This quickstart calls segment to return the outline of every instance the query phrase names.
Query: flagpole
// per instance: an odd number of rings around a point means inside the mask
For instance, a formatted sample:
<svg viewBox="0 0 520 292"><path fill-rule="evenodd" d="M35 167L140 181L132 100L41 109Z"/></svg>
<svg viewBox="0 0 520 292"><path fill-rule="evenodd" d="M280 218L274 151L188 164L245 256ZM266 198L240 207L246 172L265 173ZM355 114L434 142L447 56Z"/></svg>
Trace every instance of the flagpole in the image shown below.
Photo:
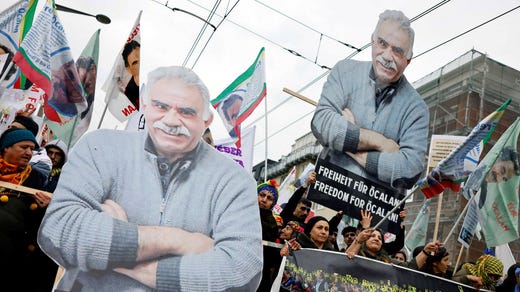
<svg viewBox="0 0 520 292"><path fill-rule="evenodd" d="M458 255L456 263L454 267L453 273L454 275L457 271L457 268L460 262L464 248L464 244L463 246L462 244L459 252L459 255Z"/></svg>
<svg viewBox="0 0 520 292"><path fill-rule="evenodd" d="M438 236L438 232L440 220L440 216L442 207L443 196L443 192L441 192L438 196L437 210L436 215L435 227L434 228L433 241L437 240Z"/></svg>
<svg viewBox="0 0 520 292"><path fill-rule="evenodd" d="M104 109L100 120L98 125L97 129L100 129L102 123L104 119L106 112L108 108L108 102L107 102Z"/></svg>
<svg viewBox="0 0 520 292"><path fill-rule="evenodd" d="M264 181L267 181L267 177L268 157L268 129L267 110L267 94L264 98L264 102L265 114L264 112L265 118L265 151L264 170Z"/></svg>
<svg viewBox="0 0 520 292"><path fill-rule="evenodd" d="M418 185L414 185L414 186L404 198L392 209L388 212L387 213L373 228L377 228L387 219L405 202L408 198L412 196L414 192L418 187Z"/></svg>
<svg viewBox="0 0 520 292"><path fill-rule="evenodd" d="M443 242L446 243L449 239L460 222L460 221L466 212L468 208L469 204L469 200L461 213L454 224L452 228L449 232L446 238Z"/></svg>
<svg viewBox="0 0 520 292"><path fill-rule="evenodd" d="M4 81L8 73L12 67L14 62L11 60L8 66L0 78L0 83Z"/></svg>

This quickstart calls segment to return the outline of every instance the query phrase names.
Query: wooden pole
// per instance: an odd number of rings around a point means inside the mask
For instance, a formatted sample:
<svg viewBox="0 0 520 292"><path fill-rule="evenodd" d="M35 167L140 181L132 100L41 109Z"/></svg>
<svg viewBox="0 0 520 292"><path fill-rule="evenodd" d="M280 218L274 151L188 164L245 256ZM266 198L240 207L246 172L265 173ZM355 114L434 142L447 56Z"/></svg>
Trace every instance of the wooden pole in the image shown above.
<svg viewBox="0 0 520 292"><path fill-rule="evenodd" d="M315 106L317 106L317 102L298 93L286 88L283 88L283 91L306 102Z"/></svg>
<svg viewBox="0 0 520 292"><path fill-rule="evenodd" d="M438 236L438 231L439 227L440 217L442 206L443 196L443 192L441 192L438 196L438 200L436 218L434 232L433 237L433 241L437 240Z"/></svg>
<svg viewBox="0 0 520 292"><path fill-rule="evenodd" d="M0 187L8 188L9 189L18 191L29 194L33 195L37 192L41 192L45 193L51 197L52 197L52 193L47 192L40 190L19 185L18 185L3 181L0 181Z"/></svg>
<svg viewBox="0 0 520 292"><path fill-rule="evenodd" d="M454 275L457 271L458 266L460 262L464 247L465 246L461 245L460 251L458 256L457 259L456 263L454 267L453 273Z"/></svg>

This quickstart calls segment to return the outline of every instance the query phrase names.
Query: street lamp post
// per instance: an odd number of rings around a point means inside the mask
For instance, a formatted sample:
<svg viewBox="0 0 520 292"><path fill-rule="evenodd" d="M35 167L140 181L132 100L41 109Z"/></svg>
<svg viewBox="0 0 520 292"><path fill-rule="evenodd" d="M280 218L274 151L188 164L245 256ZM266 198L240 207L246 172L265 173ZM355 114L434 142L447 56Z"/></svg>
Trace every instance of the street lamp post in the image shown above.
<svg viewBox="0 0 520 292"><path fill-rule="evenodd" d="M56 5L56 9L62 11L77 14L89 16L96 18L97 21L104 24L109 24L111 21L109 17L105 15L101 14L94 15L84 12L67 7L57 4Z"/></svg>

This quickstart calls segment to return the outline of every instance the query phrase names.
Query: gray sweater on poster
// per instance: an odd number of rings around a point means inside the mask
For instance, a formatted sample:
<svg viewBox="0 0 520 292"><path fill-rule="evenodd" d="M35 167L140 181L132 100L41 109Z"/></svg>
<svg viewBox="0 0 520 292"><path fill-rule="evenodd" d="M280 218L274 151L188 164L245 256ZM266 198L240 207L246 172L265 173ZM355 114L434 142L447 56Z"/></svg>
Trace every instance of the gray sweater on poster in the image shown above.
<svg viewBox="0 0 520 292"><path fill-rule="evenodd" d="M350 60L342 60L335 65L323 87L321 96L311 123L312 132L324 147L323 157L328 156L329 161L359 175L372 179L402 192L404 188L410 188L417 180L423 170L428 135L429 111L424 101L403 75L398 84L394 95L383 100L377 109L375 98L375 81L373 77L372 62L365 62ZM369 150L365 169L344 152L356 152L359 141L360 128L372 130L381 134L399 144L400 148L398 152L392 153L386 153ZM355 124L349 122L340 114L344 108L349 108L355 118Z"/></svg>
<svg viewBox="0 0 520 292"><path fill-rule="evenodd" d="M164 194L157 164L158 158L150 148L151 143L145 132L134 133L111 130L98 130L84 136L75 147L63 169L60 180L39 232L39 243L43 250L61 265L70 270L80 270L77 280L83 287L83 291L148 291L153 290L130 278L112 271L116 267L135 267L138 247L138 225L173 226L191 232L198 232L214 238L214 248L206 253L181 256L164 256L159 260L156 283L158 291L216 291L229 290L254 291L260 281L262 265L261 227L254 180L246 171L202 141L193 151L175 162L171 181ZM101 211L101 204L108 199L113 200L124 208L128 217L128 223L115 219Z"/></svg>

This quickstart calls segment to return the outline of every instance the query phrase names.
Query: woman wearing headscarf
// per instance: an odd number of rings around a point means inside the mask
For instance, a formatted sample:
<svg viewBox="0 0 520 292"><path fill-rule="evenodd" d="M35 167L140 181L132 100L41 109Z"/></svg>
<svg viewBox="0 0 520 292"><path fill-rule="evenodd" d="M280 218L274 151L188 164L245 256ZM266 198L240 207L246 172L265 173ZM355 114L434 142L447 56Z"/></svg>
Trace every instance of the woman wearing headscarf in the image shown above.
<svg viewBox="0 0 520 292"><path fill-rule="evenodd" d="M348 258L352 259L355 255L359 255L384 262L391 263L392 261L382 247L384 235L381 229L368 228L360 232L357 236L353 243L347 248L346 253Z"/></svg>
<svg viewBox="0 0 520 292"><path fill-rule="evenodd" d="M301 246L296 240L297 235L302 232L302 229L298 222L294 221L289 221L285 227L281 229L279 238L281 242L285 241L286 243L280 251L280 256L289 256L289 249L297 250L301 248Z"/></svg>
<svg viewBox="0 0 520 292"><path fill-rule="evenodd" d="M329 250L334 250L333 247L328 240L329 232L329 224L327 219L321 216L315 216L310 219L307 223L305 228L304 233L299 233L296 238L296 241L300 244L302 248L309 248Z"/></svg>
<svg viewBox="0 0 520 292"><path fill-rule="evenodd" d="M477 259L476 264L468 263L464 264L461 269L453 276L452 280L475 287L477 289L483 288L488 290L495 291L496 284L501 277L503 272L503 265L501 261L495 257L490 255L483 255Z"/></svg>
<svg viewBox="0 0 520 292"><path fill-rule="evenodd" d="M278 198L278 193L277 184L275 180L270 180L257 186L257 197L260 210L260 216L262 228L262 240L266 242L275 242L278 237L278 226L275 218L274 218L272 209L276 203ZM278 249L264 244L263 249L263 264L262 279L259 287L257 291L269 291L274 279L274 274L279 266L281 260Z"/></svg>

